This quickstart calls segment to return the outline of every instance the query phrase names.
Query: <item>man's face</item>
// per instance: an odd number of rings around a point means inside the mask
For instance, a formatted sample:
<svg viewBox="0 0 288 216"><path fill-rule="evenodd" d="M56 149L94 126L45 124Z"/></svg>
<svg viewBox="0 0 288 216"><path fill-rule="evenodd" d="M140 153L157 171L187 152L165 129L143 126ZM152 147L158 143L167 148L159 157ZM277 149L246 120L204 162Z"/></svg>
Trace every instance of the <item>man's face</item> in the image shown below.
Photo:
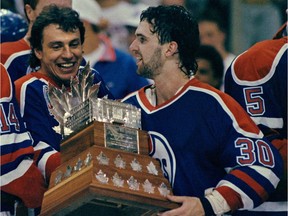
<svg viewBox="0 0 288 216"><path fill-rule="evenodd" d="M81 44L80 33L79 29L74 32L65 32L57 27L59 26L51 23L49 26L45 27L43 33L42 46L42 50L34 50L37 57L41 62L41 72L52 78L55 81L59 83L60 82L67 85L70 81L70 78L76 75L82 59L82 52L83 48Z"/></svg>
<svg viewBox="0 0 288 216"><path fill-rule="evenodd" d="M211 22L207 21L201 21L200 23L199 21L199 26L200 40L201 44L206 45L210 45L214 47L218 50L218 48L224 46L225 39L225 35L219 28L216 23Z"/></svg>
<svg viewBox="0 0 288 216"><path fill-rule="evenodd" d="M220 80L214 77L214 72L210 62L207 60L202 58L198 58L197 60L198 68L197 73L196 71L195 77L201 81L202 82L207 83L214 87L218 88Z"/></svg>
<svg viewBox="0 0 288 216"><path fill-rule="evenodd" d="M163 55L162 47L159 43L159 41L156 35L157 34L152 34L150 30L150 24L145 21L141 21L139 25L135 32L136 38L132 43L130 46L130 49L134 56L135 56L138 68L137 73L143 77L152 79L159 74L159 73L158 69L162 67L163 63L163 59L162 55Z"/></svg>

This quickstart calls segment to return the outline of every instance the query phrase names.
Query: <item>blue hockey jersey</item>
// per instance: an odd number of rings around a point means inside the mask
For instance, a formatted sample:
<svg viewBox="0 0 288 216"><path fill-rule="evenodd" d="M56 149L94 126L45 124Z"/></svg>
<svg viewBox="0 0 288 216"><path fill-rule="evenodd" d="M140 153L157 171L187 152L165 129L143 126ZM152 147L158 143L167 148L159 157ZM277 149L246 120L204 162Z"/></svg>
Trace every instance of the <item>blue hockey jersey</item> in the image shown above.
<svg viewBox="0 0 288 216"><path fill-rule="evenodd" d="M282 174L282 161L276 149L264 138L262 133L252 120L236 101L226 94L200 82L192 77L189 82L178 91L174 97L162 104L154 106L149 101L145 92L148 87L133 93L124 98L122 102L133 104L141 109L142 129L148 131L151 138L150 155L159 160L165 176L169 179L175 195L203 197L206 189L215 188L226 200L232 210L239 209L251 209L261 204L276 187Z"/></svg>
<svg viewBox="0 0 288 216"><path fill-rule="evenodd" d="M237 100L252 118L264 133L268 135L274 134L278 136L278 138L287 138L287 50L288 48L287 37L275 40L270 40L259 42L241 55L238 56L227 71L225 79L225 92L227 93ZM277 135L270 129L272 129L278 131Z"/></svg>
<svg viewBox="0 0 288 216"><path fill-rule="evenodd" d="M22 200L26 207L33 208L40 207L46 188L45 182L43 177L33 161L34 152L33 145L33 140L30 134L26 129L23 121L20 115L20 111L15 97L14 86L3 64L1 64L1 78L0 101L0 131L1 139L0 137L1 166L0 170L1 174L1 179L0 183L1 191L1 203L0 207L1 211L10 211L13 215L14 205L13 200L11 203L3 197L3 192L15 196L15 200L18 199Z"/></svg>
<svg viewBox="0 0 288 216"><path fill-rule="evenodd" d="M34 146L38 167L41 167L44 176L48 179L51 174L60 163L60 156L55 159L49 159L54 155L60 151L60 144L62 137L59 130L54 130L59 126L59 122L55 119L50 110L52 106L49 99L48 92L48 83L60 88L52 79L38 72L34 72L18 79L15 83L17 100L20 105L21 116L23 117L28 130L31 134L34 141ZM106 87L100 75L94 70L94 83L101 83L98 94L98 97L108 96L108 98L114 98Z"/></svg>
<svg viewBox="0 0 288 216"><path fill-rule="evenodd" d="M273 145L275 146L282 156L284 163L284 175L279 184L276 191L270 196L269 201L273 201L273 205L267 206L265 209L273 214L277 212L288 212L287 193L287 63L288 37L281 34L286 27L284 24L280 29L277 37L272 40L267 40L256 43L246 51L238 56L227 70L225 78L225 92L232 96L246 111Z"/></svg>

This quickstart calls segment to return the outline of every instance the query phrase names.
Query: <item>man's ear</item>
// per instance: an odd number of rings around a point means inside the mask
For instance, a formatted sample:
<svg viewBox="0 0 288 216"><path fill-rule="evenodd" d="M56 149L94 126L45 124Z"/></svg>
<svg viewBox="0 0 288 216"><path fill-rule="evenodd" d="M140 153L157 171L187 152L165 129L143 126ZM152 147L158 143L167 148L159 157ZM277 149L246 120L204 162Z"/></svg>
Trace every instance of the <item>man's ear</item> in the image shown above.
<svg viewBox="0 0 288 216"><path fill-rule="evenodd" d="M26 14L28 19L30 19L27 21L31 22L34 22L35 18L35 13L31 6L28 4L26 4L25 7Z"/></svg>
<svg viewBox="0 0 288 216"><path fill-rule="evenodd" d="M39 60L43 59L42 58L42 51L37 49L34 49L34 53Z"/></svg>
<svg viewBox="0 0 288 216"><path fill-rule="evenodd" d="M167 49L165 55L166 53L167 58L168 56L172 56L177 53L178 53L178 44L174 41L170 41L172 42L169 42Z"/></svg>

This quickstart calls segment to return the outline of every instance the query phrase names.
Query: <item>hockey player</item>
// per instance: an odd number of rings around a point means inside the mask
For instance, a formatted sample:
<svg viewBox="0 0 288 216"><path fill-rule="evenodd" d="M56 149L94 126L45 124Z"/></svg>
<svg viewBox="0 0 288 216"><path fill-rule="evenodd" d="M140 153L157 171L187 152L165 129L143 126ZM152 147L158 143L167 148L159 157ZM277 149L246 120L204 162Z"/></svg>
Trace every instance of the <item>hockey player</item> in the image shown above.
<svg viewBox="0 0 288 216"><path fill-rule="evenodd" d="M51 113L51 105L48 93L48 84L61 88L63 84L69 88L71 76L73 77L78 73L80 63L82 59L82 47L84 40L85 29L82 22L80 21L78 13L70 8L61 8L54 5L45 7L34 23L32 28L30 42L32 47L31 60L30 65L35 68L38 67L38 71L29 74L19 79L15 83L17 99L20 105L21 114L24 119L28 130L32 135L34 142L34 148L36 149L37 161L38 166L42 168L43 175L44 173L47 181L51 173L60 162L60 158L58 164L50 160L51 152L60 152L60 143L62 138L59 131L54 130L59 127L59 123ZM108 90L102 83L99 89L98 96L101 97L108 95L109 98L113 97ZM97 73L95 72L94 83L99 83L101 80ZM56 165L47 171L47 166L50 162Z"/></svg>
<svg viewBox="0 0 288 216"><path fill-rule="evenodd" d="M7 69L8 72L13 82L17 79L29 73L34 70L29 65L29 57L31 50L29 39L31 33L31 29L34 22L37 17L44 7L51 4L55 4L59 6L68 7L72 7L72 0L48 0L50 1L42 0L24 0L24 11L29 24L27 33L24 37L19 40L10 42L2 43L0 48L1 52L1 61ZM16 23L13 24L16 25Z"/></svg>
<svg viewBox="0 0 288 216"><path fill-rule="evenodd" d="M200 82L192 75L197 69L195 54L199 46L199 32L197 23L190 13L181 6L159 6L149 8L142 12L139 25L135 33L136 38L129 47L137 59L138 73L142 76L153 79L155 84L141 89L123 99L123 102L130 103L140 108L142 112L141 118L143 130L149 131L151 141L150 155L159 160L164 174L169 180L173 188L174 196L168 196L169 200L179 203L181 207L158 214L163 216L178 215L211 215L229 213L239 210L253 209L263 203L275 189L282 174L282 161L278 152L270 143L239 104L228 95L206 84Z"/></svg>
<svg viewBox="0 0 288 216"><path fill-rule="evenodd" d="M21 200L27 208L37 208L41 206L44 193L46 190L46 185L42 174L33 161L34 152L33 147L33 141L30 134L26 129L23 121L20 115L19 107L15 97L14 86L3 64L0 64L1 68L1 80L0 103L0 132L1 136L0 141L1 151L1 179L0 183L1 191L1 204L0 206L1 210L0 215L16 215L15 207Z"/></svg>
<svg viewBox="0 0 288 216"><path fill-rule="evenodd" d="M272 40L266 40L257 43L236 58L227 71L225 79L225 91L240 103L240 104L247 112L265 135L279 151L283 159L285 174L283 178L280 182L278 188L269 200L269 205L267 204L259 207L257 210L265 208L267 212L271 212L271 214L276 215L276 212L284 214L288 210L287 199L287 57L288 41L287 32L287 22L279 30Z"/></svg>

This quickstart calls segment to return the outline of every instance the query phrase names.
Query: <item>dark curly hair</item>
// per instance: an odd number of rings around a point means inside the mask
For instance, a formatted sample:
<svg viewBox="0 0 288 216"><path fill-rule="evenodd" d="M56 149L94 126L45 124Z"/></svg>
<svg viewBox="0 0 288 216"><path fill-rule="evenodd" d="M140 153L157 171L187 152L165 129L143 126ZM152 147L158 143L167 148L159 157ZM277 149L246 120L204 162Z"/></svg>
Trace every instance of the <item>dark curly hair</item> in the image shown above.
<svg viewBox="0 0 288 216"><path fill-rule="evenodd" d="M84 42L85 28L79 17L79 14L74 10L70 8L63 7L59 7L55 5L50 5L43 8L43 10L36 19L32 27L31 33L31 37L29 39L31 46L32 51L29 59L30 63L30 67L36 69L40 64L40 60L36 57L35 53L35 49L38 50L42 50L43 34L44 28L51 24L59 25L60 29L66 32L73 32L79 29L80 33L80 39L82 45Z"/></svg>
<svg viewBox="0 0 288 216"><path fill-rule="evenodd" d="M189 77L194 74L197 70L198 66L195 58L195 54L198 49L200 45L199 33L198 24L196 20L189 11L182 6L173 5L167 6L160 5L156 7L150 7L142 12L140 17L140 21L147 21L154 28L150 31L154 34L157 33L160 44L163 44L168 42L175 41L178 45L180 63L179 68Z"/></svg>

